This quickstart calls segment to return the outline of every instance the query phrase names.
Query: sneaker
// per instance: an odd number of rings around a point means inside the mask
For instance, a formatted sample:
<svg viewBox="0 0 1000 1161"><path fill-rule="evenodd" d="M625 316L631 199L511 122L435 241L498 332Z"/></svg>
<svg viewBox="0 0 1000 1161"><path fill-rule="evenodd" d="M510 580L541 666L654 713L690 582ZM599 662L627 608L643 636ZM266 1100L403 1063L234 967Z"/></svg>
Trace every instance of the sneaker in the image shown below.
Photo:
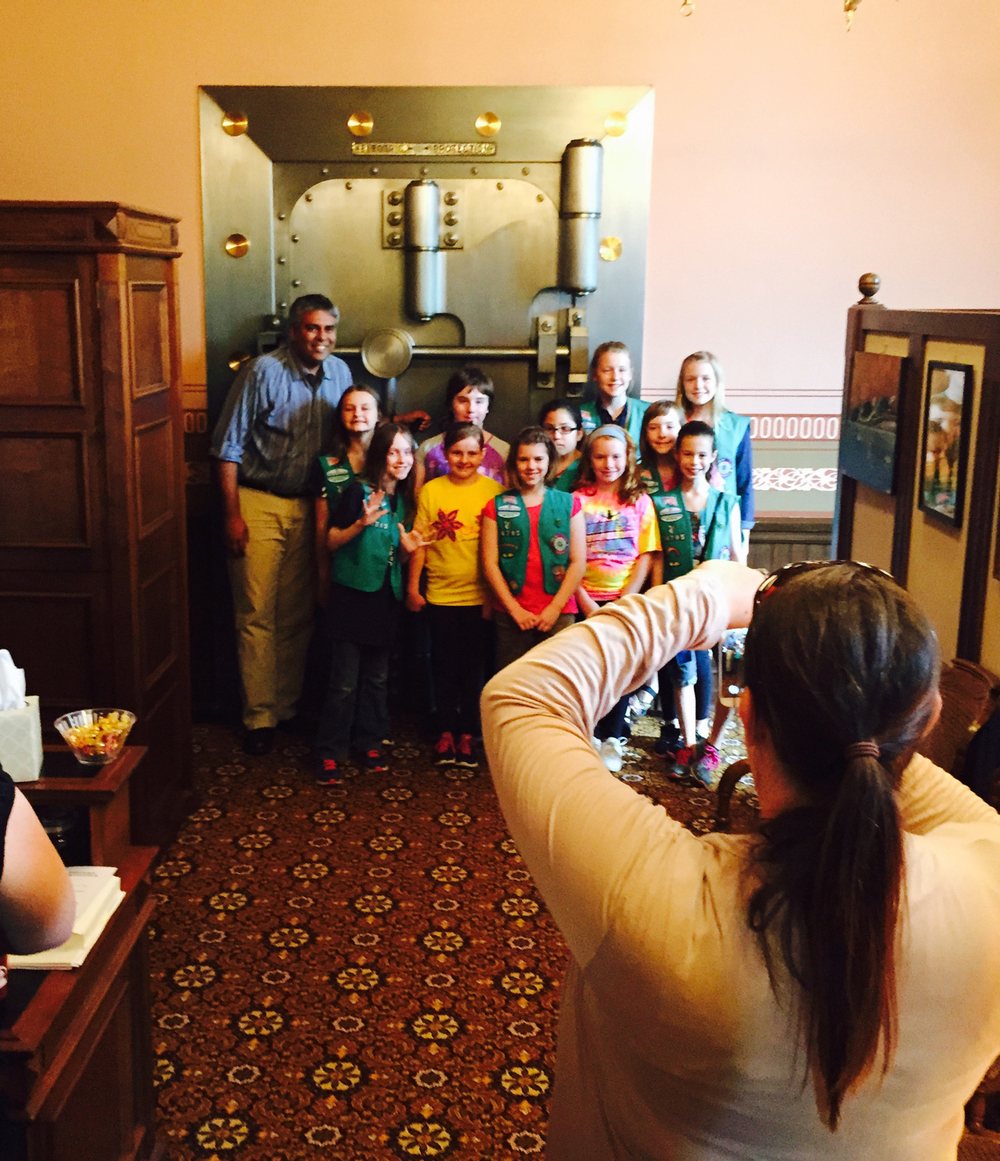
<svg viewBox="0 0 1000 1161"><path fill-rule="evenodd" d="M613 773L618 773L622 768L622 755L624 747L624 739L616 738L607 738L601 743L600 756L607 769Z"/></svg>
<svg viewBox="0 0 1000 1161"><path fill-rule="evenodd" d="M439 766L455 764L456 758L454 741L452 733L447 731L442 733L434 747L435 755L435 764Z"/></svg>
<svg viewBox="0 0 1000 1161"><path fill-rule="evenodd" d="M336 786L340 784L340 779L338 775L338 765L335 759L329 758L321 758L318 762L315 778L316 784L322 786Z"/></svg>
<svg viewBox="0 0 1000 1161"><path fill-rule="evenodd" d="M697 757L697 748L693 746L682 746L674 755L673 765L667 771L669 777L674 781L678 781L691 775L693 766Z"/></svg>
<svg viewBox="0 0 1000 1161"><path fill-rule="evenodd" d="M633 721L640 719L646 715L654 702L656 694L649 686L642 686L630 696L628 706L628 716Z"/></svg>
<svg viewBox="0 0 1000 1161"><path fill-rule="evenodd" d="M705 742L696 748L696 758L690 769L691 774L707 788L711 786L714 775L720 765L721 759L719 752L712 744Z"/></svg>
<svg viewBox="0 0 1000 1161"><path fill-rule="evenodd" d="M662 728L659 737L654 744L654 752L659 756L667 756L672 758L684 745L684 740L678 727L665 723Z"/></svg>
<svg viewBox="0 0 1000 1161"><path fill-rule="evenodd" d="M388 772L389 766L383 754L379 749L375 748L368 751L365 755L363 762L364 771L372 773Z"/></svg>
<svg viewBox="0 0 1000 1161"><path fill-rule="evenodd" d="M602 745L602 741L595 736L591 736L591 743L595 751L600 754Z"/></svg>
<svg viewBox="0 0 1000 1161"><path fill-rule="evenodd" d="M454 760L457 765L473 769L478 767L479 763L473 751L473 740L471 735L467 734L460 735L454 751L455 755Z"/></svg>

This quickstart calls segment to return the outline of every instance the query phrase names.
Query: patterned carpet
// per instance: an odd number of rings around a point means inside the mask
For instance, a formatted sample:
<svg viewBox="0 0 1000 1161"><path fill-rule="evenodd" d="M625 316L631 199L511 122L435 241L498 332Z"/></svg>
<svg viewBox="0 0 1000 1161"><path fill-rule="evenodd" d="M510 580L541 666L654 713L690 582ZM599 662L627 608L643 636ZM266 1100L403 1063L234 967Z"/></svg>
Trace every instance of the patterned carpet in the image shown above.
<svg viewBox="0 0 1000 1161"><path fill-rule="evenodd" d="M542 1154L553 1065L554 1027L566 949L506 832L485 770L437 769L413 730L401 730L388 774L353 776L339 789L312 785L309 748L289 739L265 759L244 757L233 734L221 726L196 730L196 775L200 804L157 869L158 910L152 932L153 1032L160 1128L171 1157L277 1161L324 1156L352 1161L453 1157L468 1161L513 1161ZM666 782L651 746L659 723L640 721L621 776L699 834L711 829L714 795ZM755 804L750 788L739 787L733 801L734 831L750 826ZM735 730L723 741L727 761L742 753Z"/></svg>

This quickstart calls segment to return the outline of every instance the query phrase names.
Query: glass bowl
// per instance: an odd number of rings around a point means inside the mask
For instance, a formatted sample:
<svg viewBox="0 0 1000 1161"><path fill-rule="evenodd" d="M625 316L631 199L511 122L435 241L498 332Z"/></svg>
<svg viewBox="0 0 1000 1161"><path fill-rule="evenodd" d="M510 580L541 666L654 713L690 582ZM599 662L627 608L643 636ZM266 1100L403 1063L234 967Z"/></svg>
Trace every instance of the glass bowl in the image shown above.
<svg viewBox="0 0 1000 1161"><path fill-rule="evenodd" d="M54 725L73 752L78 761L85 765L103 765L117 758L136 719L134 714L126 710L102 708L91 708L64 714L55 721Z"/></svg>

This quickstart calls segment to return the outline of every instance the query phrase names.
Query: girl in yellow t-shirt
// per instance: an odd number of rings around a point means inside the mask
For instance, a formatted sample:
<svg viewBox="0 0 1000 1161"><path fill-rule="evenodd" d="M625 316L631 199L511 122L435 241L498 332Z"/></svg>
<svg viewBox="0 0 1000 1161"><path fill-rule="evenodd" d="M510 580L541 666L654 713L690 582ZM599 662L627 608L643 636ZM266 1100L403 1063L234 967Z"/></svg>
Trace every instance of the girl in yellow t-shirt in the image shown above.
<svg viewBox="0 0 1000 1161"><path fill-rule="evenodd" d="M483 606L486 595L479 562L481 518L486 503L503 490L502 485L478 472L483 456L484 437L482 429L472 424L452 424L445 430L443 442L449 473L426 482L420 493L415 526L425 544L415 552L411 561L407 605L414 613L423 610L429 621L433 675L438 717L437 765L456 764L471 767L478 765L473 749L473 735L477 732L479 696L482 688L485 645ZM421 578L426 570L426 594L421 594Z"/></svg>

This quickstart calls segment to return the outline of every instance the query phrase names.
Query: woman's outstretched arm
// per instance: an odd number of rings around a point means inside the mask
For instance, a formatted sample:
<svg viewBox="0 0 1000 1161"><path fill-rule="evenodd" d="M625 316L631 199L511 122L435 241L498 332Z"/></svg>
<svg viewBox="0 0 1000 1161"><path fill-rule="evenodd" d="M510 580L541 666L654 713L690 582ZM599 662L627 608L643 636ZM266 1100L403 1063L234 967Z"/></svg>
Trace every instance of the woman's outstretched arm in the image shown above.
<svg viewBox="0 0 1000 1161"><path fill-rule="evenodd" d="M603 938L620 889L640 850L643 858L670 859L670 848L699 841L660 809L609 774L590 742L594 724L627 691L638 687L680 649L712 645L727 627L746 624L761 574L728 562L711 562L687 576L643 595L624 598L540 645L491 680L482 698L484 742L501 806L519 850L579 963L586 965Z"/></svg>

